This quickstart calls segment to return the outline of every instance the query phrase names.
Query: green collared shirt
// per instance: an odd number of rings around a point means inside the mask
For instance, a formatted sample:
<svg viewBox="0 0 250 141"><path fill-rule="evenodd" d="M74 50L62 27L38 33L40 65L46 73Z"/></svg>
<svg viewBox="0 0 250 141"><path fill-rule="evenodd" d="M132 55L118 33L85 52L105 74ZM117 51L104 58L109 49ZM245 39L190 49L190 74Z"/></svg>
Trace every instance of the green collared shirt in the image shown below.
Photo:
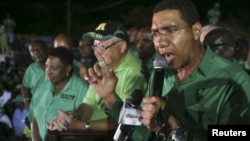
<svg viewBox="0 0 250 141"><path fill-rule="evenodd" d="M194 70L190 76L179 85L177 83L176 72L172 71L166 71L167 77L164 86L163 94L167 98L175 117L177 117L188 130L187 141L202 141L207 140L208 129L208 125L216 124L220 125L227 124L250 124L250 78L246 72L237 64L229 61L213 53L209 47L205 47L206 52L198 67Z"/></svg>
<svg viewBox="0 0 250 141"><path fill-rule="evenodd" d="M238 65L227 60L213 53L209 47L205 47L206 51L204 56L199 65L187 79L180 85L177 84L176 71L169 69L165 71L166 75L163 88L163 95L168 101L174 116L180 120L182 124L186 126L188 130L187 141L206 141L208 138L208 125L215 124L250 124L250 78L246 72ZM134 141L145 141L148 139L150 132L146 127L140 125L135 131L132 137ZM122 101L118 100L115 106L106 112L117 122L120 113L116 111L122 106ZM151 94L151 84L149 84L149 88L147 94ZM150 83L152 82L153 76L152 74Z"/></svg>
<svg viewBox="0 0 250 141"><path fill-rule="evenodd" d="M33 98L35 92L37 88L41 83L45 82L45 72L37 62L34 62L30 64L26 70L22 80L23 87L29 88ZM31 97L31 99L28 113L28 117L30 121L32 120L33 116L33 111L34 103L32 99Z"/></svg>
<svg viewBox="0 0 250 141"><path fill-rule="evenodd" d="M22 84L27 88L29 88L31 90L31 94L33 95L37 86L37 84L38 86L40 82L41 83L45 81L45 72L37 62L34 62L30 64L26 70L22 80Z"/></svg>
<svg viewBox="0 0 250 141"><path fill-rule="evenodd" d="M67 111L69 111L76 108L78 105L82 103L82 100L85 95L88 88L88 84L75 74L73 72L72 76L63 89L55 95L53 94L54 90L54 86L51 82L47 81L41 84L37 89L34 97L32 98L35 104L33 114L34 112L34 117L36 118L39 130L40 137L44 140L47 132L46 123L51 123L54 117L55 118L58 114L58 110Z"/></svg>

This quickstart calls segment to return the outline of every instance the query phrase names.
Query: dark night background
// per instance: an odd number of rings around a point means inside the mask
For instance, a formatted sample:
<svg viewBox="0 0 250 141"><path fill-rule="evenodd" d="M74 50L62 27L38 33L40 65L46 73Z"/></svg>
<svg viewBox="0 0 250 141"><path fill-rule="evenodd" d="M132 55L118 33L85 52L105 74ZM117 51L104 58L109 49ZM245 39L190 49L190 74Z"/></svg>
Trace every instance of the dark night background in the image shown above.
<svg viewBox="0 0 250 141"><path fill-rule="evenodd" d="M141 26L147 24L151 24L151 15L152 7L157 4L160 0L0 0L0 20L3 20L7 13L10 13L12 18L15 20L16 24L15 32L18 34L52 35L54 35L63 32L67 32L75 36L80 36L84 32L92 30L101 21L113 19L123 22L127 27L134 26ZM206 12L212 7L214 2L219 2L222 15L221 20L236 29L232 29L239 34L245 35L249 36L250 24L250 8L247 0L192 0L198 8L202 23L206 24L207 21L206 16ZM67 1L70 1L71 25L69 30L67 30Z"/></svg>

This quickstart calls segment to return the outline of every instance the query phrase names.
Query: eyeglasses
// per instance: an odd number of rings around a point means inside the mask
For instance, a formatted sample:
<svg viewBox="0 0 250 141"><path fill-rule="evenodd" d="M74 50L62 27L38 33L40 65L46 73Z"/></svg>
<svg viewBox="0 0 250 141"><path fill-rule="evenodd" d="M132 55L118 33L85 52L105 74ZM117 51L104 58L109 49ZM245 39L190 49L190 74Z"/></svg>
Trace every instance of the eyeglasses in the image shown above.
<svg viewBox="0 0 250 141"><path fill-rule="evenodd" d="M102 50L105 50L120 42L123 40L119 40L115 42L114 42L111 44L107 46L101 45L103 44L99 45L93 45L92 48L94 51L97 47L98 48Z"/></svg>
<svg viewBox="0 0 250 141"><path fill-rule="evenodd" d="M225 47L232 46L233 48L233 45L228 43L217 43L219 44L213 43L208 44L211 45L209 46L213 48L220 47Z"/></svg>
<svg viewBox="0 0 250 141"><path fill-rule="evenodd" d="M165 37L163 38L170 37L170 38L174 37L175 34L180 31L188 27L188 25L185 26L181 28L177 28L179 27L173 26L163 27L164 32L163 30L163 32L156 31L152 31L150 35L150 39L154 41L158 41L160 38L160 36Z"/></svg>

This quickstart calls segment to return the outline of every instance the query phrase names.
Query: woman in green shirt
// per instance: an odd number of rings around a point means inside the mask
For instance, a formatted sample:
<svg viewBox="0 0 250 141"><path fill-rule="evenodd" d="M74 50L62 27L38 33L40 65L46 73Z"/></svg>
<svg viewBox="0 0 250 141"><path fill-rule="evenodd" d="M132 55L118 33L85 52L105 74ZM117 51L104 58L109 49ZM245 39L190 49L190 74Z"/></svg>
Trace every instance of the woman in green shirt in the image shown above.
<svg viewBox="0 0 250 141"><path fill-rule="evenodd" d="M88 88L88 84L86 81L82 81L82 79L74 73L72 68L73 58L73 53L69 50L63 47L58 47L52 49L47 58L46 63L46 77L47 81L39 85L35 93L33 99L35 104L34 109L34 117L32 121L32 140L40 140L44 141L47 133L46 123L52 122L53 118L57 115L59 110L67 111L77 108L82 101L82 100L85 95Z"/></svg>

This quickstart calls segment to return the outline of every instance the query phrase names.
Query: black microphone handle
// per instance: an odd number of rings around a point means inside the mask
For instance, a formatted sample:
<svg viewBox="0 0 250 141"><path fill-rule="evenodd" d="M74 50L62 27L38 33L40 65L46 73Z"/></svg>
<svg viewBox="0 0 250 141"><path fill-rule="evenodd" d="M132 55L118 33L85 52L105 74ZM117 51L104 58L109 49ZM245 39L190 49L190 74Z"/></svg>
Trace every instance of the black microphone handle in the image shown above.
<svg viewBox="0 0 250 141"><path fill-rule="evenodd" d="M131 125L123 125L122 127L121 125L121 130L123 134L124 132L126 136L123 136L123 137L122 141L131 141L131 137L133 132L134 132L135 126Z"/></svg>
<svg viewBox="0 0 250 141"><path fill-rule="evenodd" d="M162 93L164 78L164 69L155 69L154 71L154 75L153 86L152 95L155 96L162 97Z"/></svg>
<svg viewBox="0 0 250 141"><path fill-rule="evenodd" d="M119 124L119 126L118 126L116 131L114 137L113 136L114 141L131 141L131 137L135 129L135 125L129 125L123 124ZM132 93L130 97L129 98L125 100L124 105L125 109L126 107L129 108L127 107L134 109L138 109L143 98L143 94L141 90L135 89Z"/></svg>
<svg viewBox="0 0 250 141"><path fill-rule="evenodd" d="M114 141L132 141L131 138L133 131L134 133L135 127L136 126L131 125L127 125L121 124L117 127L120 129L120 134L119 132L116 136L117 139Z"/></svg>
<svg viewBox="0 0 250 141"><path fill-rule="evenodd" d="M166 141L168 137L170 134L171 130L168 129L170 129L168 123L167 124L165 120L165 116L162 116L163 111L161 110L159 110L155 117L155 122L156 120L157 125L161 127L161 131L157 134L155 139L153 140L156 141ZM162 92L164 80L164 68L155 68L154 73L153 87L152 94L153 96L162 97ZM166 110L165 108L164 110Z"/></svg>

